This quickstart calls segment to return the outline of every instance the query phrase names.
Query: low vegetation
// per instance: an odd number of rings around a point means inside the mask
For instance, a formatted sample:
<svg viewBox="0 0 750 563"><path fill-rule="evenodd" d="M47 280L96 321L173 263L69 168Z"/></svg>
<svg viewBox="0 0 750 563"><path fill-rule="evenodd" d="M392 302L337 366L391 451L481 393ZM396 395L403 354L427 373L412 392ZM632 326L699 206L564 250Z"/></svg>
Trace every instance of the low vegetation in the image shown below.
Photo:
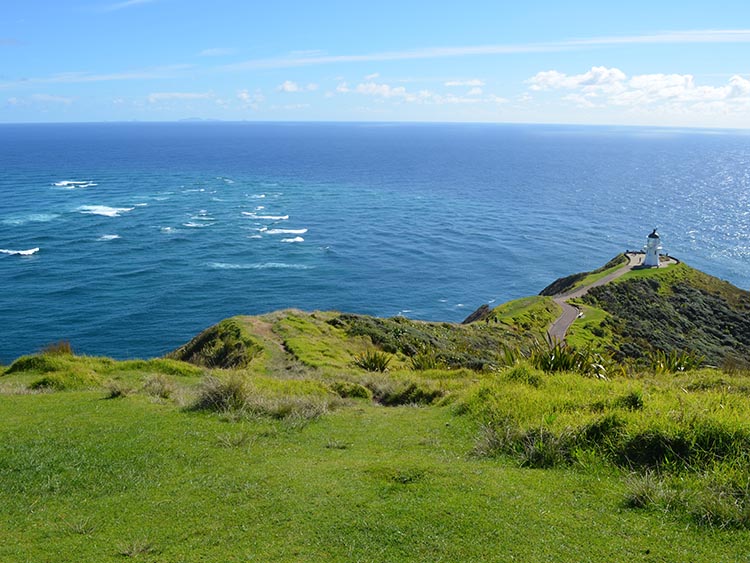
<svg viewBox="0 0 750 563"><path fill-rule="evenodd" d="M320 312L283 311L257 317L235 317L207 330L167 358L123 361L75 355L69 343L58 343L0 369L0 538L0 561L238 561L242 560L479 561L509 559L528 561L733 561L750 550L750 383L739 314L747 304L745 294L681 268L633 273L588 302L590 313L578 322L580 336L602 329L602 339L582 337L573 344L545 343L542 330L558 312L547 296L518 300L490 310L475 323L460 325ZM729 334L719 346L718 318L704 323L680 340L662 332L710 305ZM642 333L633 332L629 309L618 302L623 296L651 300L653 317ZM628 342L640 345L640 355L626 354Z"/></svg>

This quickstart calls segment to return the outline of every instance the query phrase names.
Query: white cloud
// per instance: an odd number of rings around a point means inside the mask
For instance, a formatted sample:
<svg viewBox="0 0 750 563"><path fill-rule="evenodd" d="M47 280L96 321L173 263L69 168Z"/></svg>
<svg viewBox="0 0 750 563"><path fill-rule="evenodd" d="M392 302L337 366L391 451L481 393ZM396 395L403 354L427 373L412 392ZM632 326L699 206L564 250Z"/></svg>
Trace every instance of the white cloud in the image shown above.
<svg viewBox="0 0 750 563"><path fill-rule="evenodd" d="M213 97L213 95L209 93L176 92L159 92L157 93L152 93L148 95L148 101L153 104L165 101L178 100L193 100L208 99Z"/></svg>
<svg viewBox="0 0 750 563"><path fill-rule="evenodd" d="M369 74L364 77L365 80L373 80L380 77L380 75L378 72L374 72L376 73Z"/></svg>
<svg viewBox="0 0 750 563"><path fill-rule="evenodd" d="M645 74L629 77L618 68L593 67L589 72L576 75L570 75L554 70L541 72L526 81L534 92L564 90L569 92L561 99L584 108L593 108L610 106L629 108L641 111L657 109L668 113L729 113L750 110L750 80L738 75L732 76L726 84L718 86L697 83L694 76L689 74Z"/></svg>
<svg viewBox="0 0 750 563"><path fill-rule="evenodd" d="M388 84L370 81L361 83L352 89L345 83L341 83L337 88L338 93L355 93L370 96L384 100L391 100L397 102L440 105L457 104L475 104L486 103L498 104L507 103L507 99L494 95L483 96L482 88L472 88L464 97L452 93L442 94L425 89L414 92L409 90L402 86L395 87Z"/></svg>
<svg viewBox="0 0 750 563"><path fill-rule="evenodd" d="M445 82L443 86L452 87L460 86L469 87L480 87L485 85L485 82L479 79L472 79L470 80L454 80Z"/></svg>
<svg viewBox="0 0 750 563"><path fill-rule="evenodd" d="M292 93L306 91L314 91L318 89L318 85L314 83L310 83L305 86L301 86L297 83L290 80L286 80L275 89L281 92Z"/></svg>
<svg viewBox="0 0 750 563"><path fill-rule="evenodd" d="M277 91L281 91L289 93L294 92L299 92L301 89L299 85L295 82L287 80L280 85L276 88Z"/></svg>
<svg viewBox="0 0 750 563"><path fill-rule="evenodd" d="M562 88L567 89L583 89L588 92L600 90L610 91L622 89L622 82L626 79L626 75L620 70L615 68L593 67L585 73L576 75L569 75L553 70L540 72L526 82L531 85L530 89L536 91Z"/></svg>
<svg viewBox="0 0 750 563"><path fill-rule="evenodd" d="M244 106L256 110L259 108L259 104L263 103L266 98L260 90L256 89L255 92L251 93L246 89L237 92L237 98L242 102Z"/></svg>

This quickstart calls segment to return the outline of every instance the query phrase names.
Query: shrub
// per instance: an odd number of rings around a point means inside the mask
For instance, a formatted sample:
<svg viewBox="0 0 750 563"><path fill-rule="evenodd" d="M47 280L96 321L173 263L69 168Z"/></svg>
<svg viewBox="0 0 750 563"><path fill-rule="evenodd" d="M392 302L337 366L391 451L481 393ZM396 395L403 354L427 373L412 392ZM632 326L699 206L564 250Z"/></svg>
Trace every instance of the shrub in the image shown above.
<svg viewBox="0 0 750 563"><path fill-rule="evenodd" d="M72 355L74 354L73 350L69 341L65 340L62 340L55 343L48 344L41 349L41 354L52 355Z"/></svg>
<svg viewBox="0 0 750 563"><path fill-rule="evenodd" d="M401 382L387 381L385 382L370 382L369 385L373 393L374 400L385 406L414 405L426 405L431 404L436 400L444 395L443 391L438 389L433 388L424 383L410 382Z"/></svg>
<svg viewBox="0 0 750 563"><path fill-rule="evenodd" d="M539 372L523 364L518 364L503 373L506 380L524 383L534 387L539 387L542 383L542 378Z"/></svg>
<svg viewBox="0 0 750 563"><path fill-rule="evenodd" d="M43 354L41 355L33 355L23 356L14 361L6 370L6 374L25 372L29 372L48 373L64 369L65 365L64 361L54 356Z"/></svg>
<svg viewBox="0 0 750 563"><path fill-rule="evenodd" d="M410 365L413 370L422 371L433 369L437 369L442 366L442 364L434 350L430 349L422 351L411 357L410 361Z"/></svg>
<svg viewBox="0 0 750 563"><path fill-rule="evenodd" d="M358 398L371 399L373 395L370 389L358 383L347 381L335 381L330 386L331 390L340 397L345 398Z"/></svg>
<svg viewBox="0 0 750 563"><path fill-rule="evenodd" d="M199 366L225 369L246 367L252 360L262 352L263 346L247 333L236 319L227 319L206 330L178 349L168 355L168 359L182 360Z"/></svg>
<svg viewBox="0 0 750 563"><path fill-rule="evenodd" d="M694 351L688 352L672 350L668 353L661 350L656 350L649 353L647 357L651 370L657 374L682 372L697 369L702 366L705 360L704 356L698 354Z"/></svg>
<svg viewBox="0 0 750 563"><path fill-rule="evenodd" d="M559 372L568 371L602 379L606 379L606 365L612 362L600 353L594 352L589 348L581 350L558 341L546 345L537 343L531 350L529 354L529 361L533 366L546 372Z"/></svg>
<svg viewBox="0 0 750 563"><path fill-rule="evenodd" d="M354 365L364 370L374 372L385 372L391 360L391 356L386 353L375 350L368 350L354 358Z"/></svg>

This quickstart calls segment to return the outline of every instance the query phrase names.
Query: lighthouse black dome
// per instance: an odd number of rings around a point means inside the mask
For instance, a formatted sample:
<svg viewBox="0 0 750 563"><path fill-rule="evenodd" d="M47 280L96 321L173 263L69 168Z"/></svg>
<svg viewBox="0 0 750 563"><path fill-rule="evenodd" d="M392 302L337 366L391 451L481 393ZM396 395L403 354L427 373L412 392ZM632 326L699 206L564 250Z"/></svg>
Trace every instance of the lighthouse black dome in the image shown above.
<svg viewBox="0 0 750 563"><path fill-rule="evenodd" d="M655 228L648 236L648 238L660 238L658 233L657 232Z"/></svg>

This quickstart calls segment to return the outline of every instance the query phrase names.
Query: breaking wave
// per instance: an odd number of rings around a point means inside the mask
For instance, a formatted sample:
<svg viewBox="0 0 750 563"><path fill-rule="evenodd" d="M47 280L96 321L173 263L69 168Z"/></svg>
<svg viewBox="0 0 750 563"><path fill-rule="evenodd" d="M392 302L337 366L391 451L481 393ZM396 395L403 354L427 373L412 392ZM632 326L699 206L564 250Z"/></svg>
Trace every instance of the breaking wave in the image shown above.
<svg viewBox="0 0 750 563"><path fill-rule="evenodd" d="M93 187L99 184L89 181L71 181L67 180L63 181L55 182L53 185L57 187L61 187L69 189L84 188Z"/></svg>
<svg viewBox="0 0 750 563"><path fill-rule="evenodd" d="M121 213L132 211L135 207L123 208L118 208L100 205L85 205L78 208L78 211L84 214L90 214L111 217L119 217Z"/></svg>
<svg viewBox="0 0 750 563"><path fill-rule="evenodd" d="M16 250L0 249L0 253L10 255L28 256L36 253L41 249L38 247L26 250Z"/></svg>
<svg viewBox="0 0 750 563"><path fill-rule="evenodd" d="M265 220L288 220L289 215L258 215L253 212L242 212L242 214L246 216L254 219Z"/></svg>
<svg viewBox="0 0 750 563"><path fill-rule="evenodd" d="M290 234L299 235L307 233L308 229L304 228L302 229L275 229L265 230L266 234L272 235L279 234Z"/></svg>

